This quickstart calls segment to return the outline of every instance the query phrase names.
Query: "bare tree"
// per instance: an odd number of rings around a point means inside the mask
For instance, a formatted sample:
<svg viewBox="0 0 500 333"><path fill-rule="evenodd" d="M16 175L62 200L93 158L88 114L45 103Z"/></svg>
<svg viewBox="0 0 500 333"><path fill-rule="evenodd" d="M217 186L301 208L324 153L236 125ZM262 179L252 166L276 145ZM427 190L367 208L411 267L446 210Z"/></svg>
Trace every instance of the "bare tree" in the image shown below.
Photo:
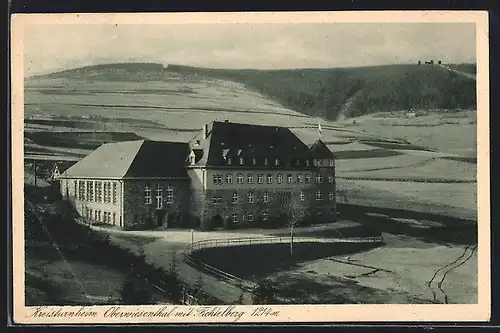
<svg viewBox="0 0 500 333"><path fill-rule="evenodd" d="M341 187L337 187L336 190L337 197L339 198L341 204L342 203L348 203L353 199L354 199L359 195L360 191L359 187L357 187L353 182L351 187L347 184L346 184Z"/></svg>

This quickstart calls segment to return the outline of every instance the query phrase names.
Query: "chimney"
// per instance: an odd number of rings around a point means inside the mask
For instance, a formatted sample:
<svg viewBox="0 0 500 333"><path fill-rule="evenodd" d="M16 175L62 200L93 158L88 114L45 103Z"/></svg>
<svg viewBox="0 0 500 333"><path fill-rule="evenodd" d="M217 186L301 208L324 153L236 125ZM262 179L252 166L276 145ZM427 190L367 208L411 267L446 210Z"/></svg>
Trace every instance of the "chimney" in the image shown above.
<svg viewBox="0 0 500 333"><path fill-rule="evenodd" d="M208 135L208 124L204 124L203 131L203 139L206 139Z"/></svg>

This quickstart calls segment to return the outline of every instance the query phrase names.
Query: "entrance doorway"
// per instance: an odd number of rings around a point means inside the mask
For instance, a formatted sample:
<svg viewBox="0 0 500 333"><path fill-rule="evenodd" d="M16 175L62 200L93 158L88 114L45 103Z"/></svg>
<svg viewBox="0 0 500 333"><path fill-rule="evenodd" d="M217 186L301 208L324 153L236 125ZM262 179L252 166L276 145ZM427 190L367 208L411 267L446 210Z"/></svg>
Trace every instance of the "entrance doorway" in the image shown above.
<svg viewBox="0 0 500 333"><path fill-rule="evenodd" d="M156 226L158 227L162 227L164 222L165 215L165 211L158 210L157 212L156 210Z"/></svg>
<svg viewBox="0 0 500 333"><path fill-rule="evenodd" d="M224 226L224 221L220 214L216 214L212 219L212 223L214 228L219 228Z"/></svg>

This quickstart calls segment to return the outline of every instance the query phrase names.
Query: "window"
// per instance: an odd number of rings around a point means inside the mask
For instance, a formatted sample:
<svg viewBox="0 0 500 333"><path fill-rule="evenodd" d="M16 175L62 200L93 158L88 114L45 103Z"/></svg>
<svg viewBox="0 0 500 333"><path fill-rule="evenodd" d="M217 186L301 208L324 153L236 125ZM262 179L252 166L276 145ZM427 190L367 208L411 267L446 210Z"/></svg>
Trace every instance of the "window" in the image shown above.
<svg viewBox="0 0 500 333"><path fill-rule="evenodd" d="M103 196L102 189L103 191L102 185L103 185L101 181L97 181L96 184L96 202L102 202Z"/></svg>
<svg viewBox="0 0 500 333"><path fill-rule="evenodd" d="M297 159L296 164L298 166L300 166L300 159Z"/></svg>
<svg viewBox="0 0 500 333"><path fill-rule="evenodd" d="M253 214L252 213L248 213L247 217L249 222L252 222L253 220Z"/></svg>
<svg viewBox="0 0 500 333"><path fill-rule="evenodd" d="M252 159L252 164L255 165L256 165L257 162L255 158Z"/></svg>
<svg viewBox="0 0 500 333"><path fill-rule="evenodd" d="M92 219L93 217L93 210L91 209L89 209L89 214L88 215L89 219Z"/></svg>
<svg viewBox="0 0 500 333"><path fill-rule="evenodd" d="M263 200L266 204L269 200L269 196L268 192L264 192L263 196Z"/></svg>
<svg viewBox="0 0 500 333"><path fill-rule="evenodd" d="M304 201L305 199L305 195L303 191L301 191L300 194L300 201Z"/></svg>
<svg viewBox="0 0 500 333"><path fill-rule="evenodd" d="M267 174L266 181L267 184L272 184L272 174Z"/></svg>
<svg viewBox="0 0 500 333"><path fill-rule="evenodd" d="M76 198L78 195L78 183L75 179L74 182L74 186L75 191L74 193Z"/></svg>
<svg viewBox="0 0 500 333"><path fill-rule="evenodd" d="M237 223L238 221L238 215L236 214L232 214L232 221L233 223Z"/></svg>
<svg viewBox="0 0 500 333"><path fill-rule="evenodd" d="M260 174L258 176L258 184L263 184L263 176L264 175Z"/></svg>
<svg viewBox="0 0 500 333"><path fill-rule="evenodd" d="M268 218L268 214L266 210L264 213L263 211L262 218L265 222Z"/></svg>
<svg viewBox="0 0 500 333"><path fill-rule="evenodd" d="M310 166L310 161L308 160L306 160L306 166Z"/></svg>
<svg viewBox="0 0 500 333"><path fill-rule="evenodd" d="M116 213L113 212L112 219L112 224L115 225L116 225Z"/></svg>
<svg viewBox="0 0 500 333"><path fill-rule="evenodd" d="M316 193L316 200L322 200L322 194L320 190L319 189Z"/></svg>
<svg viewBox="0 0 500 333"><path fill-rule="evenodd" d="M288 174L287 179L287 183L290 183L288 184L292 183L292 174Z"/></svg>
<svg viewBox="0 0 500 333"><path fill-rule="evenodd" d="M253 192L249 192L248 195L248 202L250 203L254 203L254 194Z"/></svg>
<svg viewBox="0 0 500 333"><path fill-rule="evenodd" d="M335 160L331 159L329 161L329 166L332 167L334 166L334 161Z"/></svg>
<svg viewBox="0 0 500 333"><path fill-rule="evenodd" d="M268 166L266 165L268 165L268 160L266 157L264 160L264 165Z"/></svg>
<svg viewBox="0 0 500 333"><path fill-rule="evenodd" d="M91 199L90 191L91 181L87 181L86 184L86 193L85 195L87 199L87 201L91 201L92 197Z"/></svg>
<svg viewBox="0 0 500 333"><path fill-rule="evenodd" d="M213 181L214 185L221 185L222 183L222 176L220 175L214 175L213 177Z"/></svg>
<svg viewBox="0 0 500 333"><path fill-rule="evenodd" d="M305 177L305 183L310 183L311 182L311 178L310 174L306 174Z"/></svg>
<svg viewBox="0 0 500 333"><path fill-rule="evenodd" d="M323 160L319 159L317 161L317 166L321 166L322 165L322 161Z"/></svg>
<svg viewBox="0 0 500 333"><path fill-rule="evenodd" d="M249 184L253 184L254 180L253 174L248 174L247 177L247 181Z"/></svg>
<svg viewBox="0 0 500 333"><path fill-rule="evenodd" d="M297 183L301 183L302 181L302 175L301 174L297 174Z"/></svg>
<svg viewBox="0 0 500 333"><path fill-rule="evenodd" d="M109 203L110 201L110 183L108 182L104 182L104 203Z"/></svg>
<svg viewBox="0 0 500 333"><path fill-rule="evenodd" d="M334 198L334 192L329 192L329 200L333 200Z"/></svg>
<svg viewBox="0 0 500 333"><path fill-rule="evenodd" d="M101 211L96 212L98 213L97 216L97 221L102 222L101 215Z"/></svg>
<svg viewBox="0 0 500 333"><path fill-rule="evenodd" d="M214 197L213 198L213 202L216 206L217 205L221 204L222 200L222 198L217 196L216 196Z"/></svg>
<svg viewBox="0 0 500 333"><path fill-rule="evenodd" d="M333 176L330 176L328 177L329 183L333 183Z"/></svg>
<svg viewBox="0 0 500 333"><path fill-rule="evenodd" d="M103 202L106 203L107 203L107 182L103 182ZM105 214L102 215L105 216Z"/></svg>
<svg viewBox="0 0 500 333"><path fill-rule="evenodd" d="M321 175L317 175L316 178L316 183L322 183L322 179L323 180Z"/></svg>
<svg viewBox="0 0 500 333"><path fill-rule="evenodd" d="M238 174L237 177L237 183L239 184L243 184L243 174Z"/></svg>
<svg viewBox="0 0 500 333"><path fill-rule="evenodd" d="M156 208L158 209L163 207L163 186L161 185L157 185L156 188Z"/></svg>
<svg viewBox="0 0 500 333"><path fill-rule="evenodd" d="M97 220L98 222L98 212L96 209L95 214L94 218L96 222Z"/></svg>
<svg viewBox="0 0 500 333"><path fill-rule="evenodd" d="M277 183L281 184L283 181L283 176L282 174L278 174L277 179Z"/></svg>
<svg viewBox="0 0 500 333"><path fill-rule="evenodd" d="M85 200L85 181L79 181L78 184L78 199L81 200Z"/></svg>
<svg viewBox="0 0 500 333"><path fill-rule="evenodd" d="M227 164L230 165L231 165L232 161L232 160L229 156L227 159Z"/></svg>
<svg viewBox="0 0 500 333"><path fill-rule="evenodd" d="M240 165L243 165L244 163L244 158L242 157L240 157Z"/></svg>
<svg viewBox="0 0 500 333"><path fill-rule="evenodd" d="M277 157L275 160L275 165L278 166L279 164L279 160Z"/></svg>
<svg viewBox="0 0 500 333"><path fill-rule="evenodd" d="M278 198L278 204L281 206L289 206L291 199L291 192L285 192L283 193L279 193L277 194Z"/></svg>
<svg viewBox="0 0 500 333"><path fill-rule="evenodd" d="M173 202L173 189L169 184L167 187L166 199L166 203L168 204L172 204Z"/></svg>
<svg viewBox="0 0 500 333"><path fill-rule="evenodd" d="M238 203L238 194L239 193L235 192L234 191L232 199L232 203L234 204Z"/></svg>
<svg viewBox="0 0 500 333"><path fill-rule="evenodd" d="M115 182L113 182L113 204L116 204L117 202L117 183Z"/></svg>
<svg viewBox="0 0 500 333"><path fill-rule="evenodd" d="M144 200L145 204L151 204L151 188L147 185L145 185L144 192Z"/></svg>
<svg viewBox="0 0 500 333"><path fill-rule="evenodd" d="M107 202L110 203L111 203L112 198L111 183L112 182L107 182Z"/></svg>
<svg viewBox="0 0 500 333"><path fill-rule="evenodd" d="M89 189L89 193L88 200L90 201L94 201L94 181L90 181Z"/></svg>
<svg viewBox="0 0 500 333"><path fill-rule="evenodd" d="M228 184L232 184L232 174L227 174L226 177L226 183Z"/></svg>

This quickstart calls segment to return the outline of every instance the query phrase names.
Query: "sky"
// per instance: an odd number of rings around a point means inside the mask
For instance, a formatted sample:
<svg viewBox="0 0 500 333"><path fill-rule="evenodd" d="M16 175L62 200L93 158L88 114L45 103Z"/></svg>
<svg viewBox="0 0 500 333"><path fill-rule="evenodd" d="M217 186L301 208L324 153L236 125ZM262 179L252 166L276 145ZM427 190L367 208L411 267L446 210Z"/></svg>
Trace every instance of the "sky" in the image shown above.
<svg viewBox="0 0 500 333"><path fill-rule="evenodd" d="M263 24L251 23L239 24L229 23L225 24L157 24L153 25L69 24L50 25L42 24L26 26L24 36L24 71L27 76L90 65L120 62L149 62L215 68L247 68L265 69L351 67L392 64L415 63L419 60L440 60L445 63L476 62L475 23L339 23Z"/></svg>

